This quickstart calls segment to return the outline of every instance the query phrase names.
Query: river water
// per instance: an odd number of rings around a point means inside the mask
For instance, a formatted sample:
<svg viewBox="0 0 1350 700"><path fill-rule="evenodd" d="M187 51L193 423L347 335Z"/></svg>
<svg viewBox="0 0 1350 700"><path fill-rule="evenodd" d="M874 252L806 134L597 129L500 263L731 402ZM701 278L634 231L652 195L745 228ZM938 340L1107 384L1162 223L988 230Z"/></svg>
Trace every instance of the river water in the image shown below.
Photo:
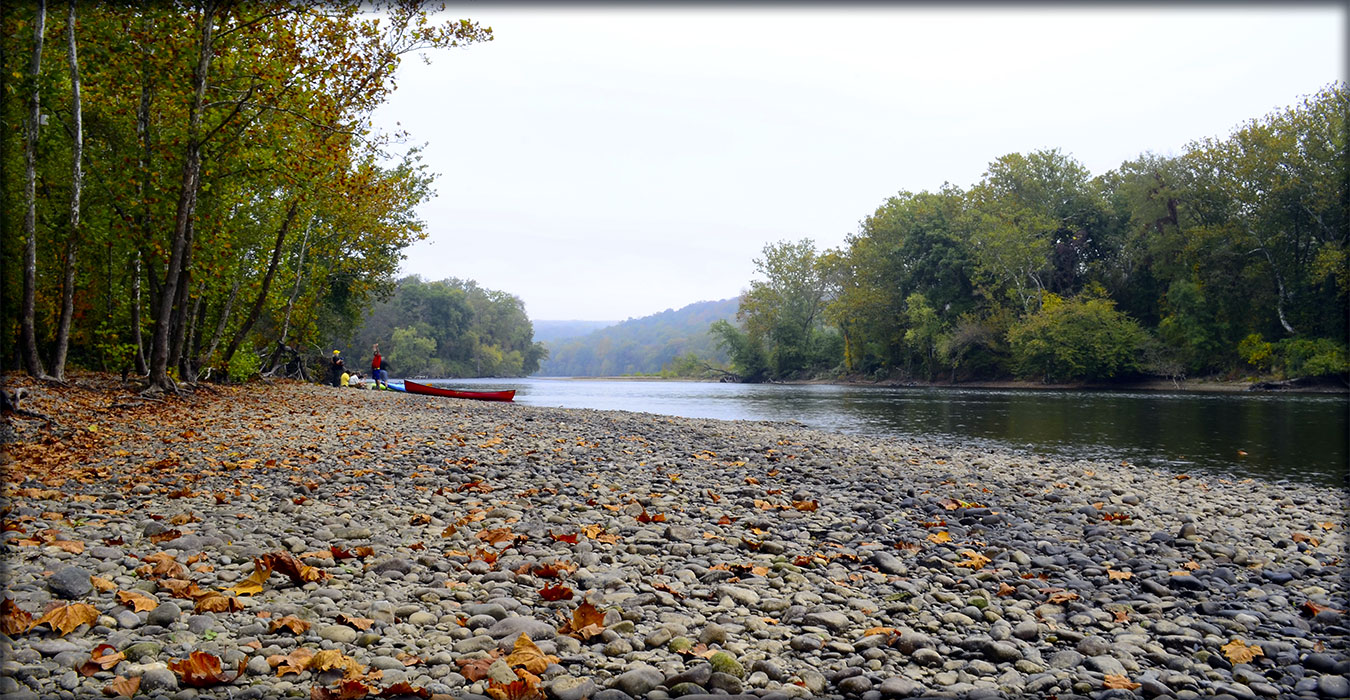
<svg viewBox="0 0 1350 700"><path fill-rule="evenodd" d="M697 418L796 421L816 429L933 441L946 444L1148 465L1181 473L1207 473L1227 477L1295 481L1333 486L1346 486L1350 403L1344 395L1246 394L1014 390L939 388L885 388L821 385L759 385L628 380L523 379L435 380L429 383L472 390L517 389L516 402L539 406L622 410Z"/></svg>

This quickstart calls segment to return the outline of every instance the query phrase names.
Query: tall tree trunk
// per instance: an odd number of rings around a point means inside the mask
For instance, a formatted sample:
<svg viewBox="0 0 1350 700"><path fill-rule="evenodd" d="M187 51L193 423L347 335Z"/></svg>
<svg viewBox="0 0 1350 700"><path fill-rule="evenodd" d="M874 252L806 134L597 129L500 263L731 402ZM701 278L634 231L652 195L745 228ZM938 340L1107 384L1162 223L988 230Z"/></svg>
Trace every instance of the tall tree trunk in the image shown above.
<svg viewBox="0 0 1350 700"><path fill-rule="evenodd" d="M199 282L195 294L189 295L192 299L191 307L185 315L175 344L178 349L175 353L180 376L186 384L196 384L198 377L198 367L195 362L194 339L199 336L198 330L205 288L205 282Z"/></svg>
<svg viewBox="0 0 1350 700"><path fill-rule="evenodd" d="M28 112L25 122L25 144L24 148L26 208L24 222L24 233L26 237L23 268L23 293L21 313L21 352L25 370L33 377L46 377L37 350L35 325L36 287L36 152L40 120L40 83L39 78L45 26L45 0L38 0L34 26L34 46L30 65L31 91L28 101Z"/></svg>
<svg viewBox="0 0 1350 700"><path fill-rule="evenodd" d="M240 327L236 332L226 350L222 360L226 367L259 316L264 305L280 260L285 239L298 211L299 201L298 197L290 203L278 232L270 262L262 284L255 301Z"/></svg>
<svg viewBox="0 0 1350 700"><path fill-rule="evenodd" d="M131 320L132 333L135 350L135 368L138 375L143 376L148 375L148 368L141 326L142 322L141 316L142 306L141 281L142 256L141 251L137 249L134 256L133 268Z"/></svg>
<svg viewBox="0 0 1350 700"><path fill-rule="evenodd" d="M68 61L72 86L72 110L73 114L71 198L70 207L70 229L64 262L61 311L52 366L52 376L59 381L65 381L64 371L68 352L70 330L73 314L73 302L75 279L75 264L79 243L80 205L83 179L82 164L83 142L81 88L75 31L76 25L76 9L75 0L69 0L67 34Z"/></svg>
<svg viewBox="0 0 1350 700"><path fill-rule="evenodd" d="M131 320L133 341L135 346L135 364L138 375L148 376L147 356L142 333L142 247L150 237L148 207L146 193L149 172L148 167L151 154L150 112L151 94L148 62L143 54L141 66L141 91L137 114L136 130L140 144L137 167L137 200L140 204L136 214L138 231L142 241L137 245L133 265L132 316ZM143 14L142 22L147 22Z"/></svg>
<svg viewBox="0 0 1350 700"><path fill-rule="evenodd" d="M277 345L265 366L264 373L274 371L287 342L290 323L294 305L298 297L303 277L303 265L309 236L315 219L311 218L307 225L303 236L296 267L296 279L289 297L284 317L283 326Z"/></svg>
<svg viewBox="0 0 1350 700"><path fill-rule="evenodd" d="M183 364L186 333L190 324L191 273L194 254L195 230L195 218L188 221L188 232L184 246L186 252L181 266L177 288L177 296L174 301L171 325L170 352L170 364L182 368ZM189 383L195 383L188 378L186 373L180 372L180 378Z"/></svg>
<svg viewBox="0 0 1350 700"><path fill-rule="evenodd" d="M150 382L153 387L166 391L176 390L168 375L170 335L175 298L178 294L179 279L187 252L186 244L195 210L201 170L201 154L200 131L204 107L206 86L213 55L212 47L217 0L205 0L201 17L199 54L192 78L194 92L190 108L183 169L169 263L159 306L151 349Z"/></svg>

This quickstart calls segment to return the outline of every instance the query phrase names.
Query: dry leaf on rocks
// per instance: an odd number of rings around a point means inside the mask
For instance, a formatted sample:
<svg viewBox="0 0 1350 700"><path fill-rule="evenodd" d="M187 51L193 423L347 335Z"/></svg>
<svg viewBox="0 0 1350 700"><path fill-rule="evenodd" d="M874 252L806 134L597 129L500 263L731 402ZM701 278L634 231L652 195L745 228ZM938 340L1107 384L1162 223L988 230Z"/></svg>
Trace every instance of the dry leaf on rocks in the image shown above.
<svg viewBox="0 0 1350 700"><path fill-rule="evenodd" d="M291 673L299 674L307 669L310 662L315 655L314 650L306 647L299 647L287 655L272 655L267 658L267 663L276 668L278 677Z"/></svg>
<svg viewBox="0 0 1350 700"><path fill-rule="evenodd" d="M359 680L343 679L336 688L325 688L315 685L311 690L311 700L359 700L369 695L376 689Z"/></svg>
<svg viewBox="0 0 1350 700"><path fill-rule="evenodd" d="M100 644L91 651L90 659L78 669L82 676L91 676L100 671L108 670L114 667L121 661L125 659L125 653L115 651L115 647L109 644Z"/></svg>
<svg viewBox="0 0 1350 700"><path fill-rule="evenodd" d="M461 658L456 660L456 664L460 666L460 674L472 683L483 679L487 677L487 670L496 660L501 653L495 648L490 656L483 658L475 658L469 659Z"/></svg>
<svg viewBox="0 0 1350 700"><path fill-rule="evenodd" d="M132 697L138 692L141 681L141 677L138 676L129 678L119 676L103 688L103 694L110 697Z"/></svg>
<svg viewBox="0 0 1350 700"><path fill-rule="evenodd" d="M358 663L352 658L342 654L340 650L333 649L320 651L311 659L308 668L317 671L342 670L345 678L358 678L365 674L366 668Z"/></svg>
<svg viewBox="0 0 1350 700"><path fill-rule="evenodd" d="M542 598L546 601L570 600L573 596L573 591L569 587L561 585L547 585L539 591Z"/></svg>
<svg viewBox="0 0 1350 700"><path fill-rule="evenodd" d="M310 623L292 615L288 615L281 618L274 620L270 623L270 631L274 633L284 628L289 629L292 633L297 635L302 634L311 627Z"/></svg>
<svg viewBox="0 0 1350 700"><path fill-rule="evenodd" d="M243 610L243 605L238 599L232 596L227 596L213 591L204 594L197 598L194 608L196 613L209 612L235 612Z"/></svg>
<svg viewBox="0 0 1350 700"><path fill-rule="evenodd" d="M255 566L268 568L289 577L296 586L301 586L306 583L323 581L330 577L327 573L314 567L306 565L297 560L292 554L283 550L279 550L266 554L255 562Z"/></svg>
<svg viewBox="0 0 1350 700"><path fill-rule="evenodd" d="M140 612L153 610L159 605L159 601L154 597L139 591L133 591L119 590L114 597L118 603L132 608L134 612Z"/></svg>
<svg viewBox="0 0 1350 700"><path fill-rule="evenodd" d="M604 613L599 610L588 601L583 601L573 613L572 618L559 628L559 633L579 639L583 641L599 635L604 631Z"/></svg>
<svg viewBox="0 0 1350 700"><path fill-rule="evenodd" d="M1142 684L1129 681L1127 677L1120 675L1106 674L1104 677L1103 687L1107 689L1117 689L1134 690L1140 688Z"/></svg>
<svg viewBox="0 0 1350 700"><path fill-rule="evenodd" d="M1263 655L1264 653L1261 647L1256 645L1249 645L1239 639L1234 638L1230 643L1222 646L1221 650L1231 663L1235 664L1242 663L1248 663L1257 656Z"/></svg>
<svg viewBox="0 0 1350 700"><path fill-rule="evenodd" d="M94 588L101 592L108 592L116 589L118 585L111 580L96 576L90 576L90 581Z"/></svg>
<svg viewBox="0 0 1350 700"><path fill-rule="evenodd" d="M559 662L559 657L551 655L546 655L529 639L528 635L522 633L517 637L512 653L505 658L507 664L513 666L520 666L534 674L541 674L550 664Z"/></svg>
<svg viewBox="0 0 1350 700"><path fill-rule="evenodd" d="M52 629L59 631L61 636L65 636L83 624L91 624L98 619L99 613L93 606L82 603L72 603L67 605L55 607L50 610L41 618L32 624L32 628L45 623L50 625Z"/></svg>
<svg viewBox="0 0 1350 700"><path fill-rule="evenodd" d="M260 559L255 561L255 570L251 575L242 581L226 590L236 595L254 595L262 592L264 585L270 577L273 569Z"/></svg>
<svg viewBox="0 0 1350 700"><path fill-rule="evenodd" d="M12 598L4 598L0 605L0 632L12 637L25 633L35 624L32 615L18 606Z"/></svg>
<svg viewBox="0 0 1350 700"><path fill-rule="evenodd" d="M969 568L976 571L992 561L983 555L971 550L964 550L960 553L967 559L956 564L958 568Z"/></svg>
<svg viewBox="0 0 1350 700"><path fill-rule="evenodd" d="M183 684L192 687L200 688L220 684L232 682L242 674L245 668L246 662L241 659L235 673L227 674L223 672L221 659L210 653L195 651L190 654L188 659L168 661L168 668L178 674Z"/></svg>

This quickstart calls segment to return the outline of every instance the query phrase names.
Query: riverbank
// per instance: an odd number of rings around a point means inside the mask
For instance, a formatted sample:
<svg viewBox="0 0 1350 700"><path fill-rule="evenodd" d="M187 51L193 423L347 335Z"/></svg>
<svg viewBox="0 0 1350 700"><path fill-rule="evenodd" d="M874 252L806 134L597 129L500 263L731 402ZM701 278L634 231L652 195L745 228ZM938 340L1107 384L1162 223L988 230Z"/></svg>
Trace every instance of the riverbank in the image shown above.
<svg viewBox="0 0 1350 700"><path fill-rule="evenodd" d="M207 682L198 696L244 698L331 691L376 692L393 688L430 694L484 693L517 678L555 698L614 700L719 691L768 697L903 697L925 693L1116 697L1125 686L1144 696L1345 697L1346 671L1345 489L1165 475L1126 464L1058 461L810 431L793 424L682 419L634 413L540 408L284 383L221 388L161 402L138 402L130 392L45 388L25 406L56 419L50 432L39 421L17 420L5 490L6 594L37 620L50 603L92 605L95 617L62 635L47 622L22 632L9 621L0 690L18 697L99 696L116 677L139 678L142 694L187 697L186 680L169 667L196 650L222 659L227 686ZM540 652L508 655L523 631ZM80 673L101 643L103 667ZM271 576L256 577L257 561L273 563Z"/></svg>
<svg viewBox="0 0 1350 700"><path fill-rule="evenodd" d="M994 389L1040 391L1188 392L1209 393L1242 393L1253 392L1331 394L1350 394L1350 386L1331 380L1324 381L1306 380L1285 383L1269 378L1238 380L1229 380L1218 378L1202 378L1175 382L1163 379L1152 379L1110 383L1050 383L1020 380L1000 380L955 382L888 379L876 380L857 376L853 377L785 381L782 384L854 386L867 387L959 389ZM624 375L609 377L531 377L540 380L702 382L715 382L719 380L682 377L667 377L640 375Z"/></svg>

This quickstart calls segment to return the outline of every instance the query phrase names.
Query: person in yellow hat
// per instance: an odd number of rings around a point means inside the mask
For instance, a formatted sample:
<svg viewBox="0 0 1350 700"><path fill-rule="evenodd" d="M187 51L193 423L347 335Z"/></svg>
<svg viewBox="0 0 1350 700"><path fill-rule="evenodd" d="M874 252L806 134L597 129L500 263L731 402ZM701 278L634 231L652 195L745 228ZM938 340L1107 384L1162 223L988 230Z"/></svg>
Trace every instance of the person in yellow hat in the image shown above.
<svg viewBox="0 0 1350 700"><path fill-rule="evenodd" d="M334 349L330 367L330 382L332 386L336 387L340 386L341 378L345 371L345 364L341 358L339 350Z"/></svg>

